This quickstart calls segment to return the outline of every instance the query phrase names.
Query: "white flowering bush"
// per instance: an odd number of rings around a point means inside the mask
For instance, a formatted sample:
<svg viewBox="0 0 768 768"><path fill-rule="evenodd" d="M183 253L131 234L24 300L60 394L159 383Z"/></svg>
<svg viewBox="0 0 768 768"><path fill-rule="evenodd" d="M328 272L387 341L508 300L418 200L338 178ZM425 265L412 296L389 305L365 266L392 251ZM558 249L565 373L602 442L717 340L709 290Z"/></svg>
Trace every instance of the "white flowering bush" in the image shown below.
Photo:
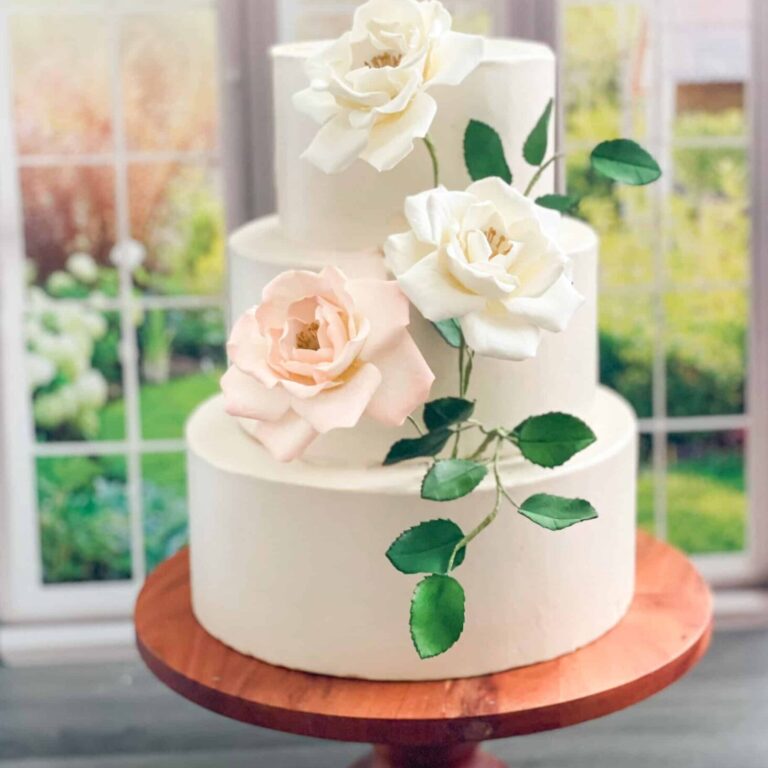
<svg viewBox="0 0 768 768"><path fill-rule="evenodd" d="M103 373L93 365L98 343L106 337L109 330L108 323L103 314L91 308L65 300L63 294L75 295L79 288L97 283L100 268L88 254L75 254L67 261L67 271L52 272L46 283L48 293L35 286L29 287L28 300L29 310L25 328L27 381L32 395L35 426L40 439L86 439L95 437L99 430L99 412L108 401L109 385Z"/></svg>

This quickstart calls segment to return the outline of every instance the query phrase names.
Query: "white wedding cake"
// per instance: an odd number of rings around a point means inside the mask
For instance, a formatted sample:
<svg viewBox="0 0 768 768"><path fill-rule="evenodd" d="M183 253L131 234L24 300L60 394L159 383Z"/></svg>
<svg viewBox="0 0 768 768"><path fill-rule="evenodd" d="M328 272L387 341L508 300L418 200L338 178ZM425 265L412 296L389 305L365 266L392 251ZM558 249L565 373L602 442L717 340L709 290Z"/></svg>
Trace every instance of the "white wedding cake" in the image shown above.
<svg viewBox="0 0 768 768"><path fill-rule="evenodd" d="M338 41L278 46L272 51L278 212L244 226L230 237L231 367L222 383L225 393L202 404L187 424L192 593L195 616L208 632L232 648L275 665L329 675L384 680L446 679L486 674L558 657L599 638L622 618L634 594L636 422L629 406L597 382L597 236L587 225L553 211L565 199L554 195L554 166L542 156L552 141L551 106L556 86L554 54L544 45L515 40L485 40L451 31L448 13L434 0L371 1L357 11L351 31ZM521 194L533 183L538 204Z"/></svg>

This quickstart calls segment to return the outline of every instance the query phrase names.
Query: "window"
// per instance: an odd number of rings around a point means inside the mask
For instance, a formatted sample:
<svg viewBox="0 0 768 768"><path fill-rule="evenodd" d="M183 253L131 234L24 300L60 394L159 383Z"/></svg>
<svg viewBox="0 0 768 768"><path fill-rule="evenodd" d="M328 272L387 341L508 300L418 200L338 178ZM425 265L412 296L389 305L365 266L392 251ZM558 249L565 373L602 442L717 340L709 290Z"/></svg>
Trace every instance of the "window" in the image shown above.
<svg viewBox="0 0 768 768"><path fill-rule="evenodd" d="M25 379L6 400L9 420L15 419L12 472L17 491L12 499L12 544L3 554L14 559L11 618L128 614L134 592L150 569L184 542L186 530L183 423L196 404L215 391L224 363L225 327L222 306L225 237L219 155L216 17L214 2L73 2L11 3L2 22L10 59L7 88L11 96L13 132L5 148L14 169L24 245L3 257L3 281L14 279L23 294L15 321L20 349L2 351L24 361Z"/></svg>
<svg viewBox="0 0 768 768"><path fill-rule="evenodd" d="M746 398L750 302L750 261L749 168L750 8L747 0L722 3L715 0L582 2L564 0L560 3L565 146L568 156L567 181L570 191L586 195L579 210L602 234L600 343L602 380L629 398L641 418L642 446L639 503L640 525L693 554L706 556L702 562L714 572L755 574L753 530L759 519L750 513L746 460L751 434ZM598 139L619 135L635 138L655 152L666 172L662 184L646 189L616 189L590 176L587 151Z"/></svg>

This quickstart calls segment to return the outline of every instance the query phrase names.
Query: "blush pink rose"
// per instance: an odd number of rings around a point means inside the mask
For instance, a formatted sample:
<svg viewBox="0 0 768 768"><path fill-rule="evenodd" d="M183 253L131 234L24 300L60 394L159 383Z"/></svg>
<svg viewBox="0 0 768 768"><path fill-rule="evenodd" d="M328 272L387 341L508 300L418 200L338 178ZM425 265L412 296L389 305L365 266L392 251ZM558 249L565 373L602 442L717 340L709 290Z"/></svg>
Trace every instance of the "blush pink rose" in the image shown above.
<svg viewBox="0 0 768 768"><path fill-rule="evenodd" d="M306 271L288 271L278 276L264 288L261 304L245 313L234 326L227 347L231 365L221 381L228 414L254 421L250 430L276 459L287 462L299 457L317 436L338 428L353 428L364 414L387 425L401 425L415 408L427 401L434 376L409 333L409 302L395 281L348 279L339 269L330 266L317 273Z"/></svg>

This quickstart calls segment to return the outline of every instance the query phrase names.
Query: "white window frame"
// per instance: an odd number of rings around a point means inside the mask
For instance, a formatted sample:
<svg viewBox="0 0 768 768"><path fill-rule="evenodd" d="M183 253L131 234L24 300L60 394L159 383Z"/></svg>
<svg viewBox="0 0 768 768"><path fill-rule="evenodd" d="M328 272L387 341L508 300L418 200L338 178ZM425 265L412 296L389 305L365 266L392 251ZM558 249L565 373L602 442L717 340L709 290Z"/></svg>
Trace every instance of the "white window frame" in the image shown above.
<svg viewBox="0 0 768 768"><path fill-rule="evenodd" d="M131 615L136 595L146 575L144 541L141 457L148 453L184 453L184 439L142 440L140 430L139 354L133 317L136 309L224 309L224 296L133 296L131 274L124 265L119 268L119 293L117 298L100 302L99 310L119 312L121 327L120 356L122 367L122 385L126 411L125 437L118 441L82 441L62 443L36 443L34 435L30 400L25 379L25 342L23 332L24 293L22 209L16 168L99 165L115 170L116 243L131 238L127 172L131 162L190 163L198 166L221 165L221 145L208 152L139 152L128 150L122 117L119 34L122 15L170 13L211 6L212 0L175 0L159 5L141 0L81 0L65 4L0 5L0 146L1 231L0 302L2 309L2 342L0 346L0 490L2 501L0 518L0 621L7 623L124 620ZM18 156L12 122L12 72L9 19L15 13L80 15L93 14L105 18L111 39L113 151L91 154ZM126 459L132 574L130 580L61 584L43 584L39 532L35 462L39 457L120 455ZM228 196L233 205L240 200L237 190ZM88 307L87 299L74 302Z"/></svg>
<svg viewBox="0 0 768 768"><path fill-rule="evenodd" d="M739 289L751 289L747 387L745 413L719 416L666 417L665 362L663 346L657 341L654 346L654 417L640 420L640 433L651 436L653 447L653 469L657 478L667 476L667 435L673 433L748 429L745 453L748 507L747 549L744 553L701 555L693 559L713 586L726 589L749 588L764 584L768 577L768 481L765 469L768 459L768 411L765 394L768 390L768 313L765 306L768 296L768 227L761 216L752 216L751 279L749 286L737 285ZM727 144L748 149L753 174L751 180L751 211L759 211L768 201L762 170L768 168L768 120L765 99L768 88L768 56L762 51L768 26L768 7L759 0L751 0L752 66L747 108L752 129L741 141ZM560 22L564 5L604 4L607 0L513 0L513 5L526 6L535 1L539 19L557 52L562 50ZM666 40L663 34L655 42L661 49L654 58L655 70L651 78L656 91L651 98L660 115L654 124L661 127L673 106L670 93L663 91ZM683 146L679 139L669 147L658 130L644 141L664 165L671 166L671 150ZM657 482L655 503L657 534L665 537L666 489L663 482ZM665 181L653 187L656 221L663 221L668 190ZM651 18L661 19L665 6L665 0L645 0ZM657 226L656 263L660 266L664 257L663 224ZM642 4L644 0L609 0L616 6ZM562 139L563 124L561 98L560 145L570 149ZM540 21L534 35L543 38ZM660 295L665 286L658 284L655 293ZM558 56L561 67L564 57Z"/></svg>

